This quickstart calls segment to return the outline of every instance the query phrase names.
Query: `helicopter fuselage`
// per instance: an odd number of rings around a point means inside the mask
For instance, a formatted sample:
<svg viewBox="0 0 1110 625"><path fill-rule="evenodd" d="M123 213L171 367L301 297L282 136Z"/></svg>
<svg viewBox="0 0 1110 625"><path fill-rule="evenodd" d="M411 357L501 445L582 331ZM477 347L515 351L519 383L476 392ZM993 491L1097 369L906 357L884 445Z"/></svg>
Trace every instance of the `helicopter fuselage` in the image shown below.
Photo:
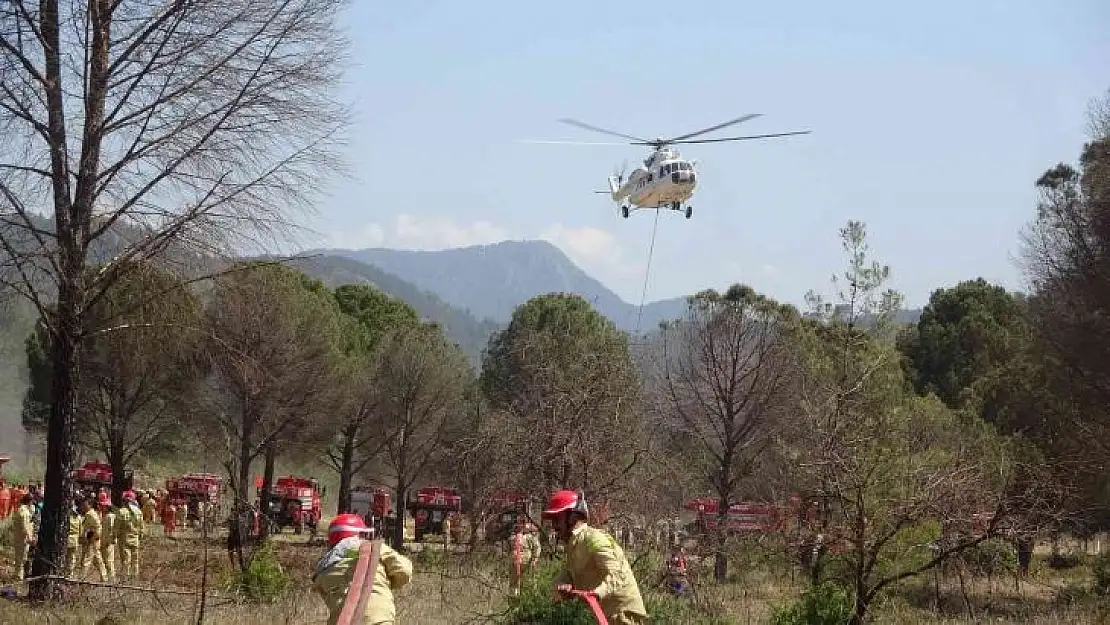
<svg viewBox="0 0 1110 625"><path fill-rule="evenodd" d="M696 187L696 172L694 163L680 157L675 150L663 149L652 154L645 162L645 167L634 170L626 182L611 176L609 181L612 199L624 207L629 205L639 208L672 208L680 206L691 198Z"/></svg>

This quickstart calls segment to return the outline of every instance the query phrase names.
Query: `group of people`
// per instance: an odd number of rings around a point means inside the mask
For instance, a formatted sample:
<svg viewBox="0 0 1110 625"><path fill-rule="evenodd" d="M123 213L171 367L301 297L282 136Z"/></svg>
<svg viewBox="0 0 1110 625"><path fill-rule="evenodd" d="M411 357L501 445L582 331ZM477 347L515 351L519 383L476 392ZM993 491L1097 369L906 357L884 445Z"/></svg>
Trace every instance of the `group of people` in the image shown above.
<svg viewBox="0 0 1110 625"><path fill-rule="evenodd" d="M138 575L139 551L145 527L144 516L134 490L123 492L121 505L114 506L106 489L99 492L77 491L69 513L69 531L67 536L66 561L63 573L68 576L87 575L89 568L95 566L102 582L114 582L116 578L116 560L118 554L123 574L133 578ZM12 547L17 578L20 582L27 577L35 552L38 532L41 522L42 490L34 486L20 494L13 511L9 531L9 541Z"/></svg>
<svg viewBox="0 0 1110 625"><path fill-rule="evenodd" d="M551 494L543 513L565 550L565 567L557 578L552 592L559 601L582 595L596 601L612 625L637 625L646 622L647 614L635 576L620 544L606 531L589 525L589 511L581 491L561 490ZM69 520L66 575L87 575L90 567L96 565L101 581L114 582L117 550L125 577L137 577L142 536L157 507L154 497L146 496L141 504L134 490L124 491L121 506L115 506L107 492L79 494ZM312 588L328 605L330 625L336 625L353 582L360 558L366 557L363 542L374 534L358 514L340 514L333 519L328 530L328 549L315 565ZM376 543L372 559L377 561L361 621L352 621L366 625L389 625L397 619L392 592L410 583L413 572L412 561L382 542ZM520 523L509 539L513 555L511 591L518 595L523 577L538 565L542 546L531 523ZM21 496L11 528L17 562L27 562L36 534L35 495L29 492ZM684 577L686 563L679 550L668 560L669 570L680 567ZM26 572L21 565L19 575L22 580Z"/></svg>
<svg viewBox="0 0 1110 625"><path fill-rule="evenodd" d="M102 582L116 583L116 560L118 555L123 576L134 580L139 574L139 553L146 526L145 518L137 494L132 490L123 491L121 505L116 506L105 489L97 493L79 492L70 511L65 574L71 577L78 575L87 577L90 567L95 566Z"/></svg>
<svg viewBox="0 0 1110 625"><path fill-rule="evenodd" d="M609 623L616 625L639 625L646 622L647 614L631 565L615 538L603 530L589 525L589 513L583 493L561 489L551 495L543 512L543 518L550 521L558 539L564 546L566 561L564 569L557 578L553 591L557 600L568 600L583 595L597 602ZM367 557L363 542L374 533L357 514L340 514L330 523L328 535L329 550L318 560L313 577L313 590L323 598L329 609L328 625L336 625L352 587L360 558ZM397 617L392 593L410 582L413 570L411 560L383 543L373 545L377 562L370 596L359 620L351 621L363 625L392 625ZM511 538L514 555L513 592L518 592L525 569L535 567L540 555L540 542L534 535L534 529L521 524Z"/></svg>

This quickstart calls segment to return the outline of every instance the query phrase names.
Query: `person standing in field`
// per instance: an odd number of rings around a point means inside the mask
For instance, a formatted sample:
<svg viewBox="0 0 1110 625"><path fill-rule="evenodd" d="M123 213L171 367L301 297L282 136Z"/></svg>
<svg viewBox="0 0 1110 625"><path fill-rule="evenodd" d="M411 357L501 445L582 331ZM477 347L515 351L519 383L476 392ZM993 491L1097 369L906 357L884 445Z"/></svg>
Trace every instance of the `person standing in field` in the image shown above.
<svg viewBox="0 0 1110 625"><path fill-rule="evenodd" d="M560 490L551 495L542 516L551 521L559 539L565 546L566 568L556 579L555 593L561 601L570 598L575 590L586 591L596 597L611 625L640 625L647 622L647 614L634 574L622 548L612 536L602 530L588 525L588 510L583 493L569 490Z"/></svg>
<svg viewBox="0 0 1110 625"><path fill-rule="evenodd" d="M328 539L329 549L317 562L312 580L312 589L325 600L329 611L328 625L335 625L344 606L360 556L360 549L364 541L363 536L369 536L373 533L358 514L340 514L333 519L329 526ZM352 625L392 625L397 621L393 592L409 583L413 570L412 564L408 559L380 541L374 548L380 549L370 597L366 603L364 615L356 615Z"/></svg>
<svg viewBox="0 0 1110 625"><path fill-rule="evenodd" d="M534 570L538 563L542 550L540 541L536 534L536 527L531 523L518 519L515 530L509 539L509 552L511 557L510 580L510 591L513 596L518 596L522 580L528 571Z"/></svg>
<svg viewBox="0 0 1110 625"><path fill-rule="evenodd" d="M32 498L31 494L26 494L17 503L10 527L10 538L13 549L13 562L16 566L17 572L17 580L22 581L25 576L26 564L31 547L34 543L34 527L32 523Z"/></svg>

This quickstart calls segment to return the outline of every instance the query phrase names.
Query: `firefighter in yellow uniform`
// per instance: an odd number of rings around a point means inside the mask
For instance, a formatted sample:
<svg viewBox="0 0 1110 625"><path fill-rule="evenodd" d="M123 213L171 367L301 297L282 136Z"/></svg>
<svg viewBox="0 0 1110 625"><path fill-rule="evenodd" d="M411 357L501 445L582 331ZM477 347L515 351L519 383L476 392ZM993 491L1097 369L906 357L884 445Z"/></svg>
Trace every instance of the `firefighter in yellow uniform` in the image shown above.
<svg viewBox="0 0 1110 625"><path fill-rule="evenodd" d="M569 598L574 590L591 592L596 598L611 625L639 625L647 622L647 613L632 569L622 549L615 539L604 531L587 525L588 511L583 493L561 489L551 495L542 517L551 520L558 537L565 544L566 568L556 579L556 593L562 599Z"/></svg>
<svg viewBox="0 0 1110 625"><path fill-rule="evenodd" d="M67 537L67 551L66 574L71 577L76 574L81 555L80 549L82 529L82 517L74 507L69 514L69 529Z"/></svg>
<svg viewBox="0 0 1110 625"><path fill-rule="evenodd" d="M100 550L102 560L106 569L108 581L112 583L116 582L116 569L115 565L116 551L116 514L112 508L111 501L107 493L101 493L98 502L101 516L102 528Z"/></svg>
<svg viewBox="0 0 1110 625"><path fill-rule="evenodd" d="M336 625L354 575L359 556L359 549L363 540L360 536L372 533L358 514L341 514L334 518L329 527L328 540L330 548L317 563L313 577L313 590L323 598L328 607L329 613L328 625ZM352 625L394 625L396 617L393 591L405 586L411 579L413 568L409 559L382 543L372 591L361 620L352 621Z"/></svg>
<svg viewBox="0 0 1110 625"><path fill-rule="evenodd" d="M107 581L107 572L102 558L100 549L103 527L99 513L94 508L94 501L91 497L81 502L82 520L81 524L83 553L81 571L82 577L87 576L89 567L94 564L97 568L101 582Z"/></svg>
<svg viewBox="0 0 1110 625"><path fill-rule="evenodd" d="M32 521L32 498L31 494L25 494L19 502L10 526L10 537L14 552L13 561L17 569L17 580L23 580L25 566L34 537L34 527Z"/></svg>
<svg viewBox="0 0 1110 625"><path fill-rule="evenodd" d="M138 577L139 567L139 560L140 540L145 531L144 513L140 508L133 491L128 490L123 493L124 506L119 509L116 520L116 542L119 548L122 571L122 575L132 579Z"/></svg>
<svg viewBox="0 0 1110 625"><path fill-rule="evenodd" d="M536 569L542 550L540 541L537 535L535 526L530 523L518 521L516 529L509 539L509 553L512 558L510 572L510 591L513 596L519 595L521 582L527 571Z"/></svg>

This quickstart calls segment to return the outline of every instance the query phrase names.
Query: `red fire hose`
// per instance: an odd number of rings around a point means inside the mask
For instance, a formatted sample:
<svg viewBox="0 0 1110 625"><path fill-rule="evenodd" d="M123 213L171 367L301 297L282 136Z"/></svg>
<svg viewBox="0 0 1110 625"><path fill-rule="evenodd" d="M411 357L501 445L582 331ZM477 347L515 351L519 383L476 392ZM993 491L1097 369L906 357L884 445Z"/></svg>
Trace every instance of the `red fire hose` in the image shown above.
<svg viewBox="0 0 1110 625"><path fill-rule="evenodd" d="M593 592L574 589L571 594L585 602L590 608L595 619L599 625L608 625L608 621L598 601L597 597Z"/></svg>
<svg viewBox="0 0 1110 625"><path fill-rule="evenodd" d="M372 540L363 542L360 546L358 559L352 581L339 616L337 620L337 625L349 625L360 622L366 606L372 592L380 555L380 541Z"/></svg>

